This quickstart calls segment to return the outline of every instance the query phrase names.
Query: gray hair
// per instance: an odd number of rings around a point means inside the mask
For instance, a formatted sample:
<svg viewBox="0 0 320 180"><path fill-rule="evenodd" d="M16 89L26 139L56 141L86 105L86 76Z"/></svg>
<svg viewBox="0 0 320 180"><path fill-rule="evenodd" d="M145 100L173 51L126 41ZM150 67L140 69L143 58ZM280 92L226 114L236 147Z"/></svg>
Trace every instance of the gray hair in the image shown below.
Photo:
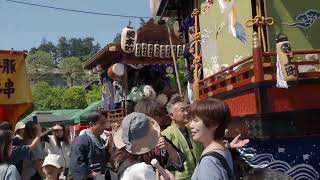
<svg viewBox="0 0 320 180"><path fill-rule="evenodd" d="M166 106L167 110L170 115L171 112L172 114L174 110L174 106L176 103L183 102L183 100L180 96L179 94L173 94L170 99Z"/></svg>

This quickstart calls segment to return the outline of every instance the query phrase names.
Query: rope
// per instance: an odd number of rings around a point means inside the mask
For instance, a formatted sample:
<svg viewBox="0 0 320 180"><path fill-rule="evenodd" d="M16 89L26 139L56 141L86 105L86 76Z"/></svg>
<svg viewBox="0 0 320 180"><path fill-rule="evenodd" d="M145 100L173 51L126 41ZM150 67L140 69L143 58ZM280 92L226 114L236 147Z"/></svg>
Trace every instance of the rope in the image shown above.
<svg viewBox="0 0 320 180"><path fill-rule="evenodd" d="M246 26L249 27L255 26L254 25L258 27L258 37L261 37L262 39L262 46L264 53L266 50L265 32L263 26L269 25L269 26L273 25L274 21L272 17L266 17L262 16L261 7L261 2L260 0L256 0L256 9L257 15L252 19L247 20L246 22Z"/></svg>

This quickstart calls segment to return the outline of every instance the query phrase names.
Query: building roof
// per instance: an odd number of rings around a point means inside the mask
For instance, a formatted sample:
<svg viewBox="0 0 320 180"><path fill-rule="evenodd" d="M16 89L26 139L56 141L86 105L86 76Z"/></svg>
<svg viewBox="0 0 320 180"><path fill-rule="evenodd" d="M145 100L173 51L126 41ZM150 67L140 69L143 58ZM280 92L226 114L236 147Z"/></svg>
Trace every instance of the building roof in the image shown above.
<svg viewBox="0 0 320 180"><path fill-rule="evenodd" d="M127 64L172 64L173 62L172 58L167 58L145 57L136 57L133 53L129 54L122 51L120 43L110 43L102 49L96 53L96 55L87 61L84 65L84 69L91 69L99 64L101 65L103 69L107 68L111 65L119 62ZM169 44L169 38L167 29L167 25L159 25L154 23L152 17L141 27L137 30L138 36L137 42L140 43L164 44ZM175 44L181 44L179 39L174 33L172 29L171 33L172 43Z"/></svg>

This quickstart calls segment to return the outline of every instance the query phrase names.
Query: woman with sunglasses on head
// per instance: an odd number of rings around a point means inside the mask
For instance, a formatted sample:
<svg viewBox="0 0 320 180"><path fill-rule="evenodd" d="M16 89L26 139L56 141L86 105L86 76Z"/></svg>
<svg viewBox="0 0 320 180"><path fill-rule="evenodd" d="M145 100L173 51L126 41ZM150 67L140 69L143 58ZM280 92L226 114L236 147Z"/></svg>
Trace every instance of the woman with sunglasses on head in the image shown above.
<svg viewBox="0 0 320 180"><path fill-rule="evenodd" d="M11 155L12 155L12 151L13 145L12 146L13 137L14 137L12 132L7 130L0 130L0 179L3 180L20 180L21 178L19 173L15 166L8 163Z"/></svg>
<svg viewBox="0 0 320 180"><path fill-rule="evenodd" d="M233 168L232 158L231 154L225 146L223 139L225 136L225 131L229 123L231 118L230 111L228 107L223 101L216 99L207 99L196 102L191 105L190 113L192 120L190 124L192 136L194 140L201 142L204 146L204 150L201 156L200 162L197 165L192 176L191 180L208 180L210 179L231 180L235 179Z"/></svg>

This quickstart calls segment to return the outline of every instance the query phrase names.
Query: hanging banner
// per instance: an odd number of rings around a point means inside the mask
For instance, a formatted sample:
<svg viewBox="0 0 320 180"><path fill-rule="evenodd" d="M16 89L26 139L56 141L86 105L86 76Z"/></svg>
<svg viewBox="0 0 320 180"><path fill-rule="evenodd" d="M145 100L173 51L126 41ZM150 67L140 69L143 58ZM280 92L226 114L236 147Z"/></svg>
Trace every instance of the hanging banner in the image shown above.
<svg viewBox="0 0 320 180"><path fill-rule="evenodd" d="M23 103L32 103L31 89L30 88L27 72L25 61L25 54L21 52L17 53L11 53L8 51L0 51L0 105L22 104Z"/></svg>

